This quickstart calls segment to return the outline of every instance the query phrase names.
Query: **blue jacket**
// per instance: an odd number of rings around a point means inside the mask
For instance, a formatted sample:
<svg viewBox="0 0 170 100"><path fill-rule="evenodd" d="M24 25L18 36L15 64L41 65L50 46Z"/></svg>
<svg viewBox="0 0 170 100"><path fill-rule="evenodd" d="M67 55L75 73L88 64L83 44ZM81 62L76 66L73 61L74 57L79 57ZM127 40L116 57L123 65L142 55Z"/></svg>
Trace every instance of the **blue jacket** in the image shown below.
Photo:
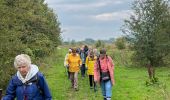
<svg viewBox="0 0 170 100"><path fill-rule="evenodd" d="M6 91L6 95L4 96L2 100L15 100L13 99L17 98L17 100L52 100L52 97L47 84L44 77L42 73L38 72L36 75L36 77L34 77L29 80L30 82L28 84L24 84L18 79L17 75L14 75L10 81L10 82Z"/></svg>

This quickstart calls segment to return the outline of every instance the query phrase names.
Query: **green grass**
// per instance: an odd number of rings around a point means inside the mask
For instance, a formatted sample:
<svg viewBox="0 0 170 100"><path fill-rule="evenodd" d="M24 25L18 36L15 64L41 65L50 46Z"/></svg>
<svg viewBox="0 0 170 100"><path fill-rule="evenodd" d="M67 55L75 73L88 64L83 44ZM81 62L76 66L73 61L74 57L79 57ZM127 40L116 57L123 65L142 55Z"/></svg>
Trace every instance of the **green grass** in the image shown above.
<svg viewBox="0 0 170 100"><path fill-rule="evenodd" d="M115 66L115 76L116 84L117 85L113 86L112 93L112 100L170 100L170 68L157 68L156 71L156 75L159 79L159 83L148 86L145 85L146 80L148 80L147 72L145 68L138 68ZM48 64L49 62L49 67L47 68L43 68L41 69L45 75L51 91L53 98L53 100L103 100L101 93L101 91L99 85L98 86L98 90L99 91L95 92L89 88L89 83L87 75L86 78L82 79L79 73L79 79L78 77L79 85L79 91L75 91L70 88L71 87L71 83L67 78L66 74L65 69L63 66L63 62L66 51L67 50L61 49L59 49L52 57L47 59Z"/></svg>

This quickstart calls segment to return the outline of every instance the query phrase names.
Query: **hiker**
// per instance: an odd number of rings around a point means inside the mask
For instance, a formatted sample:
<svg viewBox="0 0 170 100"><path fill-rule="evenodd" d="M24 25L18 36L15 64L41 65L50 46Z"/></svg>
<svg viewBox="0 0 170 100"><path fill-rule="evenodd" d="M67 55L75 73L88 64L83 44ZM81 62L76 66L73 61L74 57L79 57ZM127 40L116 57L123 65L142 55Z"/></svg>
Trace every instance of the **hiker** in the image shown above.
<svg viewBox="0 0 170 100"><path fill-rule="evenodd" d="M81 75L83 79L85 76L86 71L86 67L85 62L86 62L86 58L88 55L88 49L87 45L84 45L81 49L80 57L81 57L82 62L81 71Z"/></svg>
<svg viewBox="0 0 170 100"><path fill-rule="evenodd" d="M80 55L81 55L81 49L79 48L77 48L76 53Z"/></svg>
<svg viewBox="0 0 170 100"><path fill-rule="evenodd" d="M112 92L112 87L115 83L114 78L114 67L111 57L106 55L106 51L105 49L101 49L100 52L100 54L96 61L94 68L94 78L95 82L99 83L101 87L102 93L104 100L111 100Z"/></svg>
<svg viewBox="0 0 170 100"><path fill-rule="evenodd" d="M84 78L85 76L85 65L86 57L85 56L84 45L81 49L80 56L82 61L81 70L81 77Z"/></svg>
<svg viewBox="0 0 170 100"><path fill-rule="evenodd" d="M69 68L67 61L68 57L72 52L71 48L69 48L68 52L65 57L64 62L64 66L65 66L68 78L69 79L70 79L70 75Z"/></svg>
<svg viewBox="0 0 170 100"><path fill-rule="evenodd" d="M95 56L98 57L99 57L99 53L97 49L95 47L93 50Z"/></svg>
<svg viewBox="0 0 170 100"><path fill-rule="evenodd" d="M96 85L94 81L94 65L97 58L92 51L91 51L87 57L86 60L87 73L89 77L90 89L93 89L93 87L95 91Z"/></svg>
<svg viewBox="0 0 170 100"><path fill-rule="evenodd" d="M10 81L6 91L6 95L1 99L4 100L14 100L16 98L18 100L52 100L52 97L46 81L42 73L40 73L38 67L35 65L31 64L31 60L29 56L26 54L21 54L16 56L14 62L14 66L17 70L17 72L12 78Z"/></svg>
<svg viewBox="0 0 170 100"><path fill-rule="evenodd" d="M80 58L79 54L76 53L76 48L74 48L73 47L72 52L68 57L67 62L69 67L70 77L72 87L71 85L71 87L75 89L77 92L78 90L78 73L80 69L80 67L82 63L81 59Z"/></svg>

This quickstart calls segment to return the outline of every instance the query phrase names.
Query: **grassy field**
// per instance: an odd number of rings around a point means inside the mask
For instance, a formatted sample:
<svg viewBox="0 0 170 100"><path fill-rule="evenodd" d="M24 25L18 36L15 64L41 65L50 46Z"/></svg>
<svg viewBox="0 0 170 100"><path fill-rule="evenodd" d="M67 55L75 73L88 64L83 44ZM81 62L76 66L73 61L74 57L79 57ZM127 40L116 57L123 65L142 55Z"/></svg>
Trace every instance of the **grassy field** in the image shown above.
<svg viewBox="0 0 170 100"><path fill-rule="evenodd" d="M157 68L156 71L156 77L158 77L160 81L156 84L151 85L147 86L145 84L148 79L147 73L145 68L136 68L117 66L119 65L115 66L115 76L116 84L117 85L113 86L112 93L112 100L170 100L170 68ZM49 67L43 68L41 69L45 75L52 93L53 99L54 100L103 100L102 96L101 95L101 91L99 85L98 86L98 91L96 92L90 89L88 79L86 75L86 78L82 79L79 73L79 91L75 91L70 88L71 87L71 83L67 78L66 74L65 69L63 66L63 62L66 51L67 50L59 49L53 56L53 57L47 59L48 64L49 62Z"/></svg>

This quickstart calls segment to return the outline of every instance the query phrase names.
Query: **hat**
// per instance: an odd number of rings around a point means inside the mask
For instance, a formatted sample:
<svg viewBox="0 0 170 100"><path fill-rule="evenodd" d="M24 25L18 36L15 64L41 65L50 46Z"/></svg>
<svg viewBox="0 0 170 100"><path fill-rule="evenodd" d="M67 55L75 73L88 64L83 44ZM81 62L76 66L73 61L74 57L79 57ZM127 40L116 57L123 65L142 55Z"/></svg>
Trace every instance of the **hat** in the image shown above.
<svg viewBox="0 0 170 100"><path fill-rule="evenodd" d="M72 52L72 49L67 50L70 52Z"/></svg>

